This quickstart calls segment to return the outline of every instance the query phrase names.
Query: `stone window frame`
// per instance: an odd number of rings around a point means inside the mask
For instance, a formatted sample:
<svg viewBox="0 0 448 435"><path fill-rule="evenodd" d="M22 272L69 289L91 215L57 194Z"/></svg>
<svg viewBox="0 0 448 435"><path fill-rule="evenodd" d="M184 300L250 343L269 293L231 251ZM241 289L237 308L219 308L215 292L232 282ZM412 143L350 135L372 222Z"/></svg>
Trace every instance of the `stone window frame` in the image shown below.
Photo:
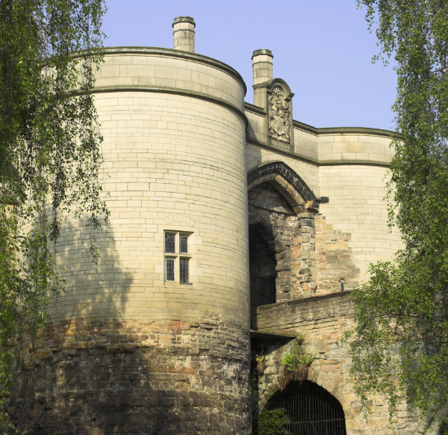
<svg viewBox="0 0 448 435"><path fill-rule="evenodd" d="M190 272L192 256L191 251L191 238L192 232L188 232L175 230L164 230L163 244L164 258L164 282L169 284L192 285ZM174 235L174 252L167 252L166 247L166 235ZM173 279L167 279L168 272L167 271L168 260L173 260L174 266L174 274ZM187 265L186 271L187 277L186 281L181 280L181 266L182 262ZM185 238L187 242L187 252L181 252L181 239Z"/></svg>

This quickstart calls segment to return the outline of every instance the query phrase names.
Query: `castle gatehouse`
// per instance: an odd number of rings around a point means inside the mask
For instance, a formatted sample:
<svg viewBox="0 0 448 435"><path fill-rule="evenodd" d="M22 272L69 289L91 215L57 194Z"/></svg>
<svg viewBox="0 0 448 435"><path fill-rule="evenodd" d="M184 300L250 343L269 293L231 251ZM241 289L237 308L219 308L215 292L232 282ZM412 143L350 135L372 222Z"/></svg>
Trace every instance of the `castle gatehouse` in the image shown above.
<svg viewBox="0 0 448 435"><path fill-rule="evenodd" d="M367 422L363 417L350 373L350 360L342 334L353 327L353 306L349 294L366 276L368 263L389 259L400 246L398 234L388 232L384 185L392 153L390 131L358 127L314 128L293 118L294 94L285 81L273 76L273 55L267 48L253 51L253 104L245 101L247 87L237 70L217 60L195 53L195 21L188 16L174 19L174 48L134 47L108 47L96 80L95 99L104 140L102 180L111 216L109 229L96 238L101 255L96 268L88 256L89 231L68 216L61 231L58 262L65 267L66 292L50 306L52 322L40 336L37 358L18 374L10 409L21 434L236 434L252 434L252 410L285 409L290 419L285 434L351 434L430 434L432 429L418 422L403 402L397 418L389 423L387 405L381 398L370 406ZM297 348L313 359L303 376L283 386L281 361L285 354Z"/></svg>

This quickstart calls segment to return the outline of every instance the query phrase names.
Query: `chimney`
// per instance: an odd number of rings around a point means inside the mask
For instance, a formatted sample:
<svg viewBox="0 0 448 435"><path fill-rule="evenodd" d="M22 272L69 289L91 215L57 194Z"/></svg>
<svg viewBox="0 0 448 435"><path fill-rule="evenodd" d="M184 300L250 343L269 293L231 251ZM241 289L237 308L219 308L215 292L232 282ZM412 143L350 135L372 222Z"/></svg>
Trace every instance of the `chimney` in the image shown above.
<svg viewBox="0 0 448 435"><path fill-rule="evenodd" d="M270 82L273 78L273 55L271 51L266 49L260 49L254 51L252 56L253 64L253 77L254 99L254 104L260 107L266 108L266 95L265 86L262 87L258 86L265 82Z"/></svg>
<svg viewBox="0 0 448 435"><path fill-rule="evenodd" d="M181 16L174 19L173 26L174 45L174 49L186 51L195 53L195 23L193 18L186 16Z"/></svg>

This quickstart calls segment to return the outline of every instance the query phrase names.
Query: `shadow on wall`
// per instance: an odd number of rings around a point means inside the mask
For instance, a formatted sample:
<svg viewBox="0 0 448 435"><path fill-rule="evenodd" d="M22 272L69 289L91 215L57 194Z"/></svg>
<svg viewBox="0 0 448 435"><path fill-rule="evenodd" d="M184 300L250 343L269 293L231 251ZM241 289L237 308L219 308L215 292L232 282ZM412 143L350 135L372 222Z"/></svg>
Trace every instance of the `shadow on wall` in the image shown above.
<svg viewBox="0 0 448 435"><path fill-rule="evenodd" d="M97 242L102 257L96 270L86 251L87 243L75 227L68 223L61 239L60 255L66 266L67 291L59 300L53 314L54 323L50 324L40 339L36 360L21 371L16 379L14 397L11 404L13 420L21 434L48 434L57 435L80 434L100 435L119 434L209 434L228 433L228 428L233 428L236 433L248 433L250 422L250 404L246 397L248 378L247 331L223 325L218 317L191 324L178 321L155 321L148 312L146 320L124 317L125 308L133 302L141 308L138 275L133 269L134 280L123 266L120 255L126 255L125 260L132 268L141 258L132 259L133 253L111 232L101 234Z"/></svg>
<svg viewBox="0 0 448 435"><path fill-rule="evenodd" d="M255 309L259 306L275 303L275 294L276 266L277 262L269 244L262 235L268 231L259 223L249 226L249 258L250 280L250 297L251 311ZM273 243L275 241L271 236Z"/></svg>
<svg viewBox="0 0 448 435"><path fill-rule="evenodd" d="M119 251L121 243L117 241L112 230L101 231L96 237L95 244L98 250L99 256L98 266L95 265L89 252L90 242L90 236L89 229L84 226L68 219L63 226L60 240L58 244L58 262L64 269L60 275L65 281L65 291L50 310L51 317L54 322L72 319L122 319L129 296L129 292L133 282L132 272L124 269L119 260Z"/></svg>
<svg viewBox="0 0 448 435"><path fill-rule="evenodd" d="M133 280L130 273L121 267L118 252L119 246L112 231L104 231L97 235L96 243L99 253L99 261L96 267L89 252L89 238L88 229L68 220L63 226L59 245L58 262L65 270L59 274L65 281L65 291L57 301L50 305L49 310L52 321L38 338L36 358L24 364L16 379L11 411L13 421L19 432L28 434L41 433L61 434L88 433L102 434L111 433L117 425L116 419L109 417L116 414L116 404L126 407L119 391L131 387L136 371L134 354L136 347L129 338L130 328L122 320ZM107 426L104 417L110 421L111 427Z"/></svg>
<svg viewBox="0 0 448 435"><path fill-rule="evenodd" d="M262 285L261 278L270 277L268 267L261 267L256 264L254 252L260 257L268 250L262 249L253 234L256 229L274 254L276 263L275 268L276 277L275 282L276 302L281 302L315 296L320 296L344 290L351 290L358 285L360 271L353 258L351 247L351 234L334 228L319 211L319 202L312 191L296 172L285 163L281 161L261 163L248 174L249 225L252 232L250 240L251 258L251 292L254 296L252 307L264 305L273 302L262 302L257 293L268 293L263 289L267 284ZM260 281L257 283L255 278L257 274Z"/></svg>

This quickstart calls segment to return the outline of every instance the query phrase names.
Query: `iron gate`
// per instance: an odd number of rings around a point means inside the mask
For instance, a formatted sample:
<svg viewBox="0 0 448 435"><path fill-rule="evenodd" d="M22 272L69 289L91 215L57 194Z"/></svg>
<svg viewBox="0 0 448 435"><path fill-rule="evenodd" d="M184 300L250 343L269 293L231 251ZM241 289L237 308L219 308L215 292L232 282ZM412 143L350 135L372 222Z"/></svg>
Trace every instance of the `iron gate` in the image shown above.
<svg viewBox="0 0 448 435"><path fill-rule="evenodd" d="M290 385L285 392L274 397L272 409L284 408L291 422L285 425L285 434L290 435L346 435L345 419L344 412L340 403L336 398L323 388L309 381L306 381L302 383L296 382Z"/></svg>

